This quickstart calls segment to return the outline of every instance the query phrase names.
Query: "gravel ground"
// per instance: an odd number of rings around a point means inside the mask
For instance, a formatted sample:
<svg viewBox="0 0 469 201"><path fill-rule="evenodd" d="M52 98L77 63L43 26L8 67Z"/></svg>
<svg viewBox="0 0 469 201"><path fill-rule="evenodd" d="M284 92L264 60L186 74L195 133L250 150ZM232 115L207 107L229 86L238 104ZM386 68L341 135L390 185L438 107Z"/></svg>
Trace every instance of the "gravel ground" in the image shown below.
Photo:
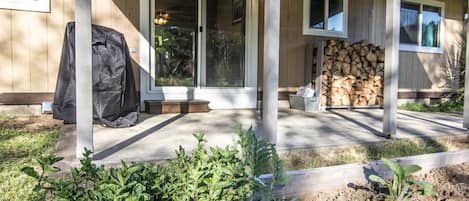
<svg viewBox="0 0 469 201"><path fill-rule="evenodd" d="M438 193L438 198L430 198L419 196L412 198L413 201L428 201L432 200L443 201L469 201L469 163L444 168L434 169L427 173L416 175L417 178L425 180L432 183L434 186L434 191ZM368 184L364 185L351 185L344 189L337 191L328 193L308 194L302 196L300 200L309 201L380 201L385 200L383 195L378 195L374 192L383 192L383 190L376 186Z"/></svg>

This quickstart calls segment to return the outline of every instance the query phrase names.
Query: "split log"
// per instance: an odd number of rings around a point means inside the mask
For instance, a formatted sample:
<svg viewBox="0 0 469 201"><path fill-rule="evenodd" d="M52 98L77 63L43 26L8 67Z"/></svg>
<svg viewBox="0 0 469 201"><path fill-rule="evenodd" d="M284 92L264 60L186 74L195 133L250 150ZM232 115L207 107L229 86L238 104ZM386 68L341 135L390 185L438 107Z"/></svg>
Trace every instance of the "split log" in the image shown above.
<svg viewBox="0 0 469 201"><path fill-rule="evenodd" d="M383 102L384 50L379 47L372 44L365 40L350 44L344 41L334 40L328 40L324 58L324 69L322 73L322 81L321 104L329 106L358 106L381 105Z"/></svg>

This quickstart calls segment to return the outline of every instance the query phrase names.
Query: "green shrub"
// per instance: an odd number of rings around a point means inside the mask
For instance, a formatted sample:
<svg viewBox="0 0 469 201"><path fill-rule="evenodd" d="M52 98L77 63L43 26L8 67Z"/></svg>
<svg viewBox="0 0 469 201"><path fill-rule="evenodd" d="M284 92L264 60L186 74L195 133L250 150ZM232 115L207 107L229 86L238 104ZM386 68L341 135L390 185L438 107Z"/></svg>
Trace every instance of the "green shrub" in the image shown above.
<svg viewBox="0 0 469 201"><path fill-rule="evenodd" d="M126 200L145 201L149 200L176 201L204 201L227 200L252 200L256 192L262 195L262 200L272 200L273 189L278 185L285 184L287 180L283 163L279 158L274 145L257 139L252 129L243 133L239 127L238 132L240 140L234 145L223 148L215 147L204 149L205 138L203 134L193 134L198 141L198 146L191 156L186 154L185 149L181 147L176 152L177 158L165 165L155 165L139 163L133 163L129 165L123 162L120 168L110 168L98 167L90 160L90 151L85 151L80 168L72 168L70 174L64 178L51 177L51 175L61 171L53 165L63 158L52 156L36 159L37 167L25 167L21 170L38 182L34 190L41 193L42 199L67 200ZM274 175L270 184L260 179L259 176L269 171Z"/></svg>
<svg viewBox="0 0 469 201"><path fill-rule="evenodd" d="M409 165L405 166L397 162L387 159L383 159L384 163L393 171L394 175L392 180L386 180L376 175L370 175L369 178L370 180L378 183L386 187L389 193L386 200L391 201L406 201L410 199L414 194L421 194L425 196L436 196L432 189L432 184L425 181L415 180L412 176L412 174L421 170L421 167L417 165Z"/></svg>
<svg viewBox="0 0 469 201"><path fill-rule="evenodd" d="M411 111L422 112L460 112L464 110L464 107L463 102L459 101L443 101L433 106L421 103L408 103L403 105L399 107L399 109Z"/></svg>

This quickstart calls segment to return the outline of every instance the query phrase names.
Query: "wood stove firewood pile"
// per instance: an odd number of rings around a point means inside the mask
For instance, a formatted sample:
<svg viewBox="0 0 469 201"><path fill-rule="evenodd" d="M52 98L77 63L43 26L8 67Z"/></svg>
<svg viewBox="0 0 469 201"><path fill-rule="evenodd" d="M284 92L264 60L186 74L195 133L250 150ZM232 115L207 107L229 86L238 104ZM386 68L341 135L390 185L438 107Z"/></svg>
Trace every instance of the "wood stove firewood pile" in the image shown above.
<svg viewBox="0 0 469 201"><path fill-rule="evenodd" d="M383 101L384 62L385 56L384 49L374 45L365 40L356 43L350 44L344 41L336 40L329 40L326 47L324 59L324 64L322 74L322 83L321 102L323 106L367 106L382 105Z"/></svg>

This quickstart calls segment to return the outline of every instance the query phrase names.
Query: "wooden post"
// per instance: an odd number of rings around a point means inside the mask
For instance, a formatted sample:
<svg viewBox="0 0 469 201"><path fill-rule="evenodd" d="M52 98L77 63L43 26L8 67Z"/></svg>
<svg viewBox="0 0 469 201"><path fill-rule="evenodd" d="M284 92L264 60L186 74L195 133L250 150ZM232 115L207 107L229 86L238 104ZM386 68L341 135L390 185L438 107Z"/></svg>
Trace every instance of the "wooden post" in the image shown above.
<svg viewBox="0 0 469 201"><path fill-rule="evenodd" d="M85 148L93 152L93 116L92 93L92 33L91 10L91 0L75 0L75 40L76 70L76 130L77 139L76 150L76 154L77 158L81 158Z"/></svg>
<svg viewBox="0 0 469 201"><path fill-rule="evenodd" d="M388 137L390 137L396 134L397 126L397 106L398 96L399 54L400 21L400 8L401 0L386 0L386 32L385 51L384 96L384 103L383 126L383 134Z"/></svg>
<svg viewBox="0 0 469 201"><path fill-rule="evenodd" d="M469 42L469 20L468 23L465 24L466 32L466 50L465 70L466 74L465 72L464 89L464 112L463 127L467 129L468 127L469 129ZM467 13L469 13L469 0L467 2L468 9L467 7Z"/></svg>
<svg viewBox="0 0 469 201"><path fill-rule="evenodd" d="M278 96L279 70L279 57L280 29L280 0L265 0L265 12L264 20L265 18L264 37L264 57L263 92L263 112L262 116L263 134L264 139L276 144L277 142L277 136Z"/></svg>
<svg viewBox="0 0 469 201"><path fill-rule="evenodd" d="M315 88L315 92L319 102L318 107L318 111L325 110L325 107L322 107L321 97L322 95L322 84L323 76L322 76L324 64L324 51L326 43L325 41L321 40L317 42L317 46L318 50L317 52L316 71L316 76L315 81L316 85Z"/></svg>
<svg viewBox="0 0 469 201"><path fill-rule="evenodd" d="M313 77L312 78L313 71L313 67L314 63L313 59L314 45L316 43L306 43L305 48L305 60L304 79L304 86L306 86L312 83Z"/></svg>

